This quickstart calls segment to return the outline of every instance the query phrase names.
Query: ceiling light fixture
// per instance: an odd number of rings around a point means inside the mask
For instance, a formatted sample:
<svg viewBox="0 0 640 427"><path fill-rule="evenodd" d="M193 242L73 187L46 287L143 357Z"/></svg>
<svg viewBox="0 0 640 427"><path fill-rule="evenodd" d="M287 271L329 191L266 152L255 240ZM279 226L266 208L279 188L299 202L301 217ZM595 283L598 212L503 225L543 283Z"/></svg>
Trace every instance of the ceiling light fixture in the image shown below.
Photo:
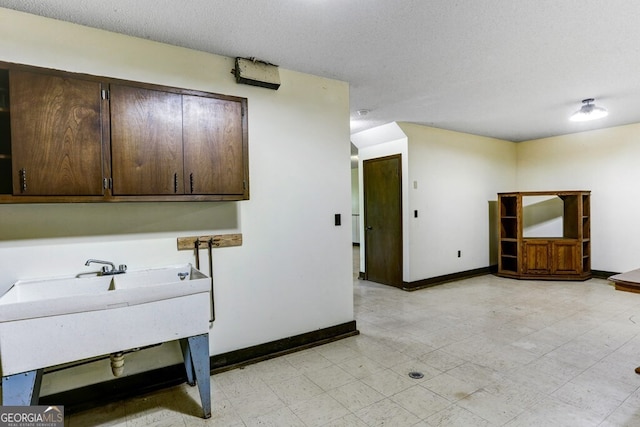
<svg viewBox="0 0 640 427"><path fill-rule="evenodd" d="M608 116L608 112L606 109L597 106L593 104L595 98L591 98L582 100L582 107L577 111L571 115L570 120L578 122L594 120L602 118Z"/></svg>

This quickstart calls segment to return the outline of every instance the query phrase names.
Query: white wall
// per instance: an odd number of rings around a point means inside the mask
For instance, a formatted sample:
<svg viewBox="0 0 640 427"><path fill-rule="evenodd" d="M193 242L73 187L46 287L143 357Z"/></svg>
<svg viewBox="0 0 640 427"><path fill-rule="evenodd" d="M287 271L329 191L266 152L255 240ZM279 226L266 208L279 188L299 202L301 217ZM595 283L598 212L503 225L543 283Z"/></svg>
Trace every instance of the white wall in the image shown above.
<svg viewBox="0 0 640 427"><path fill-rule="evenodd" d="M218 354L351 321L353 317L351 238L347 220L342 227L334 227L334 214L339 213L346 219L351 215L348 87L346 83L280 69L282 87L277 91L236 84L231 73L233 59L134 38L0 8L0 60L244 97L248 98L250 201L213 203L205 202L161 203L0 205L0 293L20 278L76 274L87 270L83 262L88 258L100 258L128 264L131 269L194 261L193 252L176 250L176 237L241 231L244 246L214 250L217 319L210 333L210 354ZM45 377L43 395L104 379L103 366L89 365ZM173 344L128 356L127 374L179 362L181 357Z"/></svg>
<svg viewBox="0 0 640 427"><path fill-rule="evenodd" d="M405 218L408 224L411 262L410 282L488 266L492 263L490 250L495 234L492 229L496 222L492 216L498 192L514 191L516 180L516 147L512 142L406 123L398 123L409 139L409 175L408 179L410 206ZM414 217L414 210L418 210L418 218ZM456 256L461 250L461 257Z"/></svg>
<svg viewBox="0 0 640 427"><path fill-rule="evenodd" d="M640 222L637 217L640 210L640 169L637 162L640 157L640 123L624 126L541 139L517 144L517 177L519 189L523 191L548 190L591 190L591 233L592 269L605 271L622 272L640 267L640 241L635 237L640 236Z"/></svg>

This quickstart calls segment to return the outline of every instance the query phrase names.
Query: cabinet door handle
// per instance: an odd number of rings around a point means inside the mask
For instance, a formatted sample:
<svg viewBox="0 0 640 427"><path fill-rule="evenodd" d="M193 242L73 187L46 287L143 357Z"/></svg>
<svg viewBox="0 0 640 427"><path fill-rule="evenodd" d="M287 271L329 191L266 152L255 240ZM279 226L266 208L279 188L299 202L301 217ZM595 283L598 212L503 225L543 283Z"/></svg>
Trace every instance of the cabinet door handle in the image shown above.
<svg viewBox="0 0 640 427"><path fill-rule="evenodd" d="M174 193L177 193L178 189L178 178L177 173L174 173Z"/></svg>
<svg viewBox="0 0 640 427"><path fill-rule="evenodd" d="M27 177L26 168L22 168L24 169L20 169L19 173L20 173L21 188L21 192L24 193L27 191Z"/></svg>
<svg viewBox="0 0 640 427"><path fill-rule="evenodd" d="M194 191L194 178L193 173L190 173L190 192L193 193Z"/></svg>

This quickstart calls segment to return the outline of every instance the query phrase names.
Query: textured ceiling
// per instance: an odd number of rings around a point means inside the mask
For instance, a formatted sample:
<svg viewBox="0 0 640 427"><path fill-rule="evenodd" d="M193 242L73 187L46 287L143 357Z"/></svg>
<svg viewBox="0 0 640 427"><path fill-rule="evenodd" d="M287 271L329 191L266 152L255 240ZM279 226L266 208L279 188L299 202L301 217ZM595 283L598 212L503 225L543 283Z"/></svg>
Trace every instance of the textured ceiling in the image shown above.
<svg viewBox="0 0 640 427"><path fill-rule="evenodd" d="M640 2L629 0L335 0L172 0L111 0L107 2L84 0L0 0L0 6L116 32L232 57L255 57L289 69L345 81L350 84L352 133L393 121L406 121L447 129L517 141L640 122ZM607 118L588 123L568 122L568 116L579 108L581 99L591 97L611 112ZM355 112L366 108L371 112L362 118Z"/></svg>

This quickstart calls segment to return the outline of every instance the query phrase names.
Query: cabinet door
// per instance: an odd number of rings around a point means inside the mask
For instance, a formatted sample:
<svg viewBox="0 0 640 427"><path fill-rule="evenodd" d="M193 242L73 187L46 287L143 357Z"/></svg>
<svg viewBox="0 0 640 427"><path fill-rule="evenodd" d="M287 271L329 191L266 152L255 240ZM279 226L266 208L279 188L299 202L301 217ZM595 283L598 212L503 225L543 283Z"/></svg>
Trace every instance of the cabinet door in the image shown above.
<svg viewBox="0 0 640 427"><path fill-rule="evenodd" d="M182 100L180 94L120 85L110 85L112 167L113 195L163 195L184 193L182 137Z"/></svg>
<svg viewBox="0 0 640 427"><path fill-rule="evenodd" d="M185 175L185 193L190 194L229 195L244 194L245 176L245 156L243 142L243 132L242 103L237 101L198 96L183 95L183 132Z"/></svg>
<svg viewBox="0 0 640 427"><path fill-rule="evenodd" d="M552 244L552 274L562 275L563 274L570 274L572 275L579 274L581 269L581 258L579 255L579 243L575 241L554 241Z"/></svg>
<svg viewBox="0 0 640 427"><path fill-rule="evenodd" d="M13 183L13 194L19 195L103 195L101 97L101 84L97 82L66 77L12 70L10 74L10 101Z"/></svg>
<svg viewBox="0 0 640 427"><path fill-rule="evenodd" d="M541 240L537 241L527 241L524 245L524 273L529 274L549 274L550 270L550 257L549 242L545 240Z"/></svg>

